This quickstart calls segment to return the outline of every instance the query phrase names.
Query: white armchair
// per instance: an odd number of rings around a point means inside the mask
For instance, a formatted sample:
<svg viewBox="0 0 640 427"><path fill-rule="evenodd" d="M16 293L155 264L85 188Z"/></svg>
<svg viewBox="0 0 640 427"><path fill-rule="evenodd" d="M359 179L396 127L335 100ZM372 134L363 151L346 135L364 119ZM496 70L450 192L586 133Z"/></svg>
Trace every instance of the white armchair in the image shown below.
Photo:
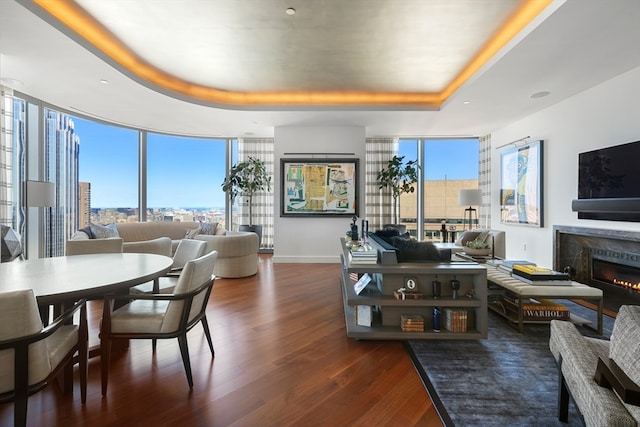
<svg viewBox="0 0 640 427"><path fill-rule="evenodd" d="M206 307L214 282L213 270L218 254L214 251L194 260L188 261L179 277L173 294L153 294L113 295L105 297L101 333L102 394L106 396L111 348L111 340L115 338L144 339L153 339L155 352L155 339L178 338L178 340L189 387L193 388L193 383L186 334L198 323L202 323L212 356L215 355L206 316ZM131 301L114 311L114 300Z"/></svg>
<svg viewBox="0 0 640 427"><path fill-rule="evenodd" d="M73 363L74 355L78 352L81 396L82 403L86 403L87 367L88 359L86 305L84 300L76 303L73 307L57 318L44 329L38 307L33 291L29 289L4 293L0 294L0 401L14 401L14 426L26 426L28 396L42 389L66 366ZM78 310L80 312L78 325L69 324Z"/></svg>

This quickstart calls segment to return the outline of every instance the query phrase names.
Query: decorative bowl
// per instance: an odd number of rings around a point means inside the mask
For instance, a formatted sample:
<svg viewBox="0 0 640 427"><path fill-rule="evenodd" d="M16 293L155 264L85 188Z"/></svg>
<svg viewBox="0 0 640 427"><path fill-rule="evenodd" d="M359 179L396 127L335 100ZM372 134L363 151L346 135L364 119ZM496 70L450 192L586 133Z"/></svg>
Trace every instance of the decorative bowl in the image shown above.
<svg viewBox="0 0 640 427"><path fill-rule="evenodd" d="M472 256L486 256L491 254L492 250L491 248L483 248L481 249L477 248L465 247L464 250L465 253Z"/></svg>

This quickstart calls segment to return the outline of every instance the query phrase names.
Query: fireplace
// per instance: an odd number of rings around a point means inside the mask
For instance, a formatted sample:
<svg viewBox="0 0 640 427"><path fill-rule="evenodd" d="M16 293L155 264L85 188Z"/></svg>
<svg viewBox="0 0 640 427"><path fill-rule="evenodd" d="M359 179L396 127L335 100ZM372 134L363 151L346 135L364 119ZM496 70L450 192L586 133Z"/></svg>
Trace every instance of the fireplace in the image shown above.
<svg viewBox="0 0 640 427"><path fill-rule="evenodd" d="M554 269L559 270L570 269L575 276L574 280L602 289L604 294L604 307L616 312L622 304L640 304L640 232L634 232L562 226L554 226Z"/></svg>

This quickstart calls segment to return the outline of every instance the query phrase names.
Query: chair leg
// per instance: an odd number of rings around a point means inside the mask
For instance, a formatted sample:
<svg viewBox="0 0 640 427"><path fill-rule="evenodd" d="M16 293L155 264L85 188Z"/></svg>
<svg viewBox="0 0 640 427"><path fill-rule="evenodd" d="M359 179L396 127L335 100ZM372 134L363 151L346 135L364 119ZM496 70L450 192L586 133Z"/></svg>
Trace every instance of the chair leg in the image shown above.
<svg viewBox="0 0 640 427"><path fill-rule="evenodd" d="M203 316L201 320L205 334L212 356L214 358L215 354L211 336L210 331L208 326L208 322L206 316Z"/></svg>
<svg viewBox="0 0 640 427"><path fill-rule="evenodd" d="M102 395L106 397L107 389L111 350L112 343L111 326L111 313L113 309L114 303L113 299L105 298L103 308L103 316L100 325L101 369L101 381Z"/></svg>
<svg viewBox="0 0 640 427"><path fill-rule="evenodd" d="M86 306L81 307L79 335L79 346L78 350L79 360L80 389L81 389L81 401L84 405L86 403L88 370L88 330L86 316Z"/></svg>
<svg viewBox="0 0 640 427"><path fill-rule="evenodd" d="M14 407L14 427L21 427L26 426L27 414L27 410L28 396L26 395L15 396Z"/></svg>
<svg viewBox="0 0 640 427"><path fill-rule="evenodd" d="M562 371L562 359L560 359L558 366L558 417L559 421L566 423L568 422L569 398L569 393Z"/></svg>
<svg viewBox="0 0 640 427"><path fill-rule="evenodd" d="M109 370L110 360L111 346L111 342L109 338L101 337L101 373L101 377L102 395L106 397L107 390Z"/></svg>
<svg viewBox="0 0 640 427"><path fill-rule="evenodd" d="M14 353L14 391L15 395L14 400L14 426L26 426L27 417L28 395L28 366L29 354L27 346L20 346L15 348Z"/></svg>
<svg viewBox="0 0 640 427"><path fill-rule="evenodd" d="M154 338L152 340L152 353L154 354L156 353L157 345L157 340L158 339Z"/></svg>
<svg viewBox="0 0 640 427"><path fill-rule="evenodd" d="M189 386L191 389L193 386L193 382L188 349L186 333L185 333L178 336L178 340L182 358Z"/></svg>

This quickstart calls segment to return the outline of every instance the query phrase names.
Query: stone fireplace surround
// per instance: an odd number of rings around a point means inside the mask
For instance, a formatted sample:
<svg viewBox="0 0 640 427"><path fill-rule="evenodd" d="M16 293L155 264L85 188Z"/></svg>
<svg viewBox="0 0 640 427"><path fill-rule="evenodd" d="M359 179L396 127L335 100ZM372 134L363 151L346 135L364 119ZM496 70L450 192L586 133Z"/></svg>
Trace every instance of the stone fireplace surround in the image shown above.
<svg viewBox="0 0 640 427"><path fill-rule="evenodd" d="M604 308L617 312L621 304L640 304L640 290L629 289L594 278L592 274L594 259L601 260L614 265L620 265L627 275L637 269L638 275L633 283L640 283L640 232L566 226L554 226L553 269L562 271L569 266L575 270L575 281L602 289L604 294Z"/></svg>

